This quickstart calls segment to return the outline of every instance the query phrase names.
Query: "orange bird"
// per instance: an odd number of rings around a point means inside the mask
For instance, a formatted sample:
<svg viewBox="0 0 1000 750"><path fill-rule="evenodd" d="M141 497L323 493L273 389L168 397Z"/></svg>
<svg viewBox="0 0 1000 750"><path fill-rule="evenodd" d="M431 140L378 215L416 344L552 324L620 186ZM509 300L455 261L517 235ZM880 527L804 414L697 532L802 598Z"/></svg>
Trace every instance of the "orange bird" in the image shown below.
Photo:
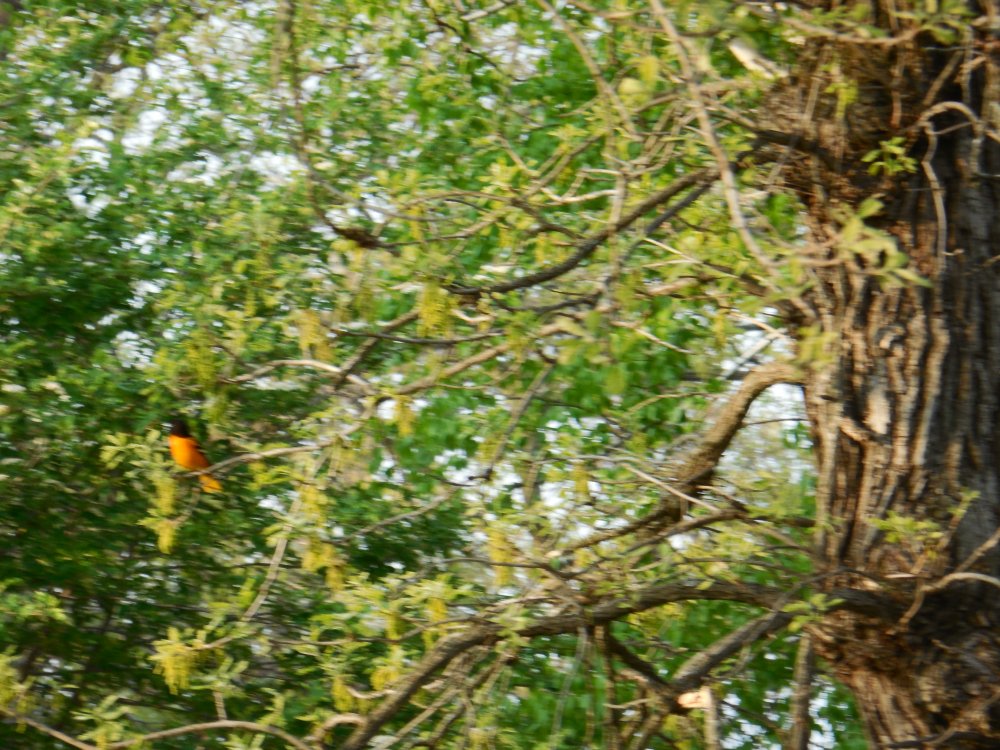
<svg viewBox="0 0 1000 750"><path fill-rule="evenodd" d="M171 430L168 440L171 454L176 463L186 470L193 471L208 468L211 464L202 452L197 442L191 435L184 419L177 417L171 420ZM219 492L222 488L220 482L210 474L200 474L198 477L205 492Z"/></svg>

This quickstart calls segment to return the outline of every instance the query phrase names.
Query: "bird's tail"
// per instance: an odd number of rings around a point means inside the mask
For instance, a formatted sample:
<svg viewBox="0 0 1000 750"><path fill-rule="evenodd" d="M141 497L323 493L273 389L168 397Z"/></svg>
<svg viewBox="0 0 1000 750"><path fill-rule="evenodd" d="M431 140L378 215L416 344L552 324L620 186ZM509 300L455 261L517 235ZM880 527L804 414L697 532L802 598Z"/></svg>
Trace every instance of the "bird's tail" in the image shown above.
<svg viewBox="0 0 1000 750"><path fill-rule="evenodd" d="M202 487L205 492L213 493L222 491L222 485L216 478L209 474L202 474L198 476Z"/></svg>

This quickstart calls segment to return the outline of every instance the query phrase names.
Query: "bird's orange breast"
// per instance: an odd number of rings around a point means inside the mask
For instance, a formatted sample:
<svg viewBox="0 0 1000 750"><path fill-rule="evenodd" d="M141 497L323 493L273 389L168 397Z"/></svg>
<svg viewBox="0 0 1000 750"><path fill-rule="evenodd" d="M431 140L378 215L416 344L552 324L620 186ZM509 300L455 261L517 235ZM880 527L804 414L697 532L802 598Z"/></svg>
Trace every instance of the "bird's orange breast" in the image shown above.
<svg viewBox="0 0 1000 750"><path fill-rule="evenodd" d="M169 446L172 457L183 469L194 470L206 468L210 465L207 459L201 452L196 441L192 438L169 435Z"/></svg>

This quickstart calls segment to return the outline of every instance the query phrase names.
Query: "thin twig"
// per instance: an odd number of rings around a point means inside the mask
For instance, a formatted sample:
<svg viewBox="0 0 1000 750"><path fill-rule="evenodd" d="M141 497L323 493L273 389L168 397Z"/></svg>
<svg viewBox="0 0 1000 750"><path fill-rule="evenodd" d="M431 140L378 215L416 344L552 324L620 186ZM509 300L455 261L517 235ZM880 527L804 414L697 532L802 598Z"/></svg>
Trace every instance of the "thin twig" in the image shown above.
<svg viewBox="0 0 1000 750"><path fill-rule="evenodd" d="M744 245L766 272L765 283L772 292L784 298L775 283L780 274L775 264L760 247L750 231L741 209L739 193L733 169L719 141L708 113L706 102L683 40L667 14L661 0L650 0L654 15L666 34L674 45L680 67L687 86L691 104L695 111L703 137L716 162L732 224ZM787 298L807 320L812 318L812 311L795 295Z"/></svg>

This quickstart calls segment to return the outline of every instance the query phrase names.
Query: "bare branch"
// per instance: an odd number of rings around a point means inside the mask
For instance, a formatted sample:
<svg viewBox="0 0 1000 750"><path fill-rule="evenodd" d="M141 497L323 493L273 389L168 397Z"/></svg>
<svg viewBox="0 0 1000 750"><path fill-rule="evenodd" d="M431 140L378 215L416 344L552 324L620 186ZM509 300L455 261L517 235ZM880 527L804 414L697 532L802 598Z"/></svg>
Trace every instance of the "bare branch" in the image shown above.
<svg viewBox="0 0 1000 750"><path fill-rule="evenodd" d="M508 343L504 343L483 350L446 368L439 373L434 373L418 380L402 386L394 392L398 395L408 395L434 386L439 382L447 379L476 365L487 361L507 352L512 346ZM541 339L545 337L566 330L563 326L557 323L545 326L538 331L537 338Z"/></svg>
<svg viewBox="0 0 1000 750"><path fill-rule="evenodd" d="M269 362L248 373L230 378L222 378L221 382L235 384L254 380L276 369L283 367L301 367L330 373L341 377L364 389L365 393L373 393L371 386L361 378L347 373L341 368L331 364L316 360L306 359L284 359Z"/></svg>
<svg viewBox="0 0 1000 750"><path fill-rule="evenodd" d="M418 508L398 514L371 524L347 535L334 540L334 544L343 545L359 537L365 536L381 529L409 519L415 518L430 512L444 504L454 496L456 488L452 487L448 492Z"/></svg>
<svg viewBox="0 0 1000 750"><path fill-rule="evenodd" d="M938 580L920 587L911 606L900 620L899 627L905 627L921 608L927 595L943 590L955 582L975 582L987 584L995 587L1000 588L1000 579L985 574L972 572L955 572L945 576Z"/></svg>
<svg viewBox="0 0 1000 750"><path fill-rule="evenodd" d="M33 728L63 743L79 750L99 750L96 746L77 739L43 723L26 716L20 716L0 706L0 712L19 723Z"/></svg>
<svg viewBox="0 0 1000 750"><path fill-rule="evenodd" d="M714 581L709 586L670 582L650 585L619 598L607 598L586 609L575 607L572 611L541 618L517 630L518 637L529 638L576 632L582 627L601 626L633 614L674 602L701 600L722 600L739 602L771 611L726 636L685 663L671 682L679 694L695 687L709 671L744 646L763 636L781 629L793 615L778 610L789 601L791 595L779 589L746 582ZM472 647L495 643L503 637L505 630L501 625L490 622L444 638L429 652L408 677L393 686L393 694L370 715L371 726L359 728L341 750L357 750L387 722L430 677L457 656ZM849 589L836 589L830 592L835 603L829 611L844 609L891 621L897 611L882 598L873 593Z"/></svg>
<svg viewBox="0 0 1000 750"><path fill-rule="evenodd" d="M967 570L973 566L985 555L1000 543L1000 528L998 528L989 539L985 541L978 547L956 568L955 573L961 573Z"/></svg>
<svg viewBox="0 0 1000 750"><path fill-rule="evenodd" d="M796 658L794 674L794 691L792 697L791 716L792 730L785 750L809 750L812 723L809 711L811 699L811 690L815 667L815 657L811 635L807 632L803 632L800 640Z"/></svg>
<svg viewBox="0 0 1000 750"><path fill-rule="evenodd" d="M591 75L595 85L603 98L609 101L618 116L620 126L627 130L631 136L636 136L631 115L618 95L610 86L584 43L555 8L545 0L536 0L537 3L549 13L577 51ZM608 129L612 130L613 126L611 122L607 122Z"/></svg>
<svg viewBox="0 0 1000 750"><path fill-rule="evenodd" d="M752 403L766 389L779 383L798 384L803 383L803 374L790 363L772 362L753 369L747 375L736 392L718 414L714 424L702 439L698 448L685 459L681 473L685 482L691 484L701 481L711 474L742 424Z"/></svg>
<svg viewBox="0 0 1000 750"><path fill-rule="evenodd" d="M244 464L271 458L313 451L328 447L362 429L366 421L373 414L376 405L373 399L356 418L354 423L344 428L342 432L337 436L316 441L309 444L270 449L237 455L223 460L204 469L196 471L187 472L186 476L198 476L204 474L213 474L217 472L227 470L232 466Z"/></svg>
<svg viewBox="0 0 1000 750"><path fill-rule="evenodd" d="M562 552L566 554L632 533L675 514L676 510L666 505L662 505L657 510L617 529L597 533L566 547ZM670 535L681 534L719 522L736 519L746 515L742 510L734 509L724 511L708 516L702 516L684 521L671 526L669 530ZM649 543L646 539L643 544ZM633 551L631 547L627 552Z"/></svg>
<svg viewBox="0 0 1000 750"><path fill-rule="evenodd" d="M508 441L533 400L544 383L555 369L555 365L549 365L540 371L534 380L520 398L486 468L482 475L486 480L491 477L496 466L504 452Z"/></svg>
<svg viewBox="0 0 1000 750"><path fill-rule="evenodd" d="M566 260L548 268L516 279L483 287L452 285L445 287L450 293L471 296L479 296L484 294L508 292L533 286L555 279L573 269L595 252L598 247L611 237L626 229L651 210L665 203L678 194L688 188L697 186L714 177L714 171L705 169L681 177L666 188L651 196L622 218L601 230L580 244L576 252Z"/></svg>
<svg viewBox="0 0 1000 750"><path fill-rule="evenodd" d="M502 335L499 331L488 331L461 337L445 338L413 337L399 336L378 332L355 331L347 329L331 329L339 336L351 337L374 338L398 343L442 347L448 347L456 344L477 341Z"/></svg>
<svg viewBox="0 0 1000 750"><path fill-rule="evenodd" d="M655 688L659 690L670 690L670 683L659 675L653 666L643 660L629 650L607 630L605 636L605 641L611 654L617 657L626 665L641 675Z"/></svg>
<svg viewBox="0 0 1000 750"><path fill-rule="evenodd" d="M681 692L695 689L712 669L746 646L756 641L760 638L783 628L791 621L793 615L783 612L771 612L749 622L720 639L691 658L680 667L670 683Z"/></svg>
<svg viewBox="0 0 1000 750"><path fill-rule="evenodd" d="M767 274L764 282L771 291L779 293L774 280L780 276L773 260L767 256L754 237L741 210L739 191L734 171L717 136L709 115L702 91L682 38L668 16L661 0L651 0L651 6L658 22L673 44L690 96L690 102L696 113L703 138L715 158L732 224L744 245ZM792 297L788 301L808 319L812 317L810 309L798 298Z"/></svg>
<svg viewBox="0 0 1000 750"><path fill-rule="evenodd" d="M188 725L151 733L139 737L107 744L106 750L120 750L161 739L192 734L199 734L221 730L227 730L246 731L274 736L296 750L316 750L316 746L311 746L290 734L276 727L247 721L227 720L215 721Z"/></svg>
<svg viewBox="0 0 1000 750"><path fill-rule="evenodd" d="M120 750L149 743L159 739L163 739L191 734L200 734L222 730L246 731L261 734L266 734L276 737L295 750L317 750L318 745L310 745L277 727L253 722L232 720L219 720L211 722L197 723L146 734L141 736L115 742L104 745L105 750ZM18 716L1 707L0 711L18 722L31 727L77 750L98 750L97 746L84 742L29 717Z"/></svg>
<svg viewBox="0 0 1000 750"><path fill-rule="evenodd" d="M371 338L360 345L357 350L342 366L342 373L335 382L335 386L339 388L369 354L379 344L379 339ZM411 310L386 323L381 329L381 334L390 333L417 319L418 315L417 310Z"/></svg>

